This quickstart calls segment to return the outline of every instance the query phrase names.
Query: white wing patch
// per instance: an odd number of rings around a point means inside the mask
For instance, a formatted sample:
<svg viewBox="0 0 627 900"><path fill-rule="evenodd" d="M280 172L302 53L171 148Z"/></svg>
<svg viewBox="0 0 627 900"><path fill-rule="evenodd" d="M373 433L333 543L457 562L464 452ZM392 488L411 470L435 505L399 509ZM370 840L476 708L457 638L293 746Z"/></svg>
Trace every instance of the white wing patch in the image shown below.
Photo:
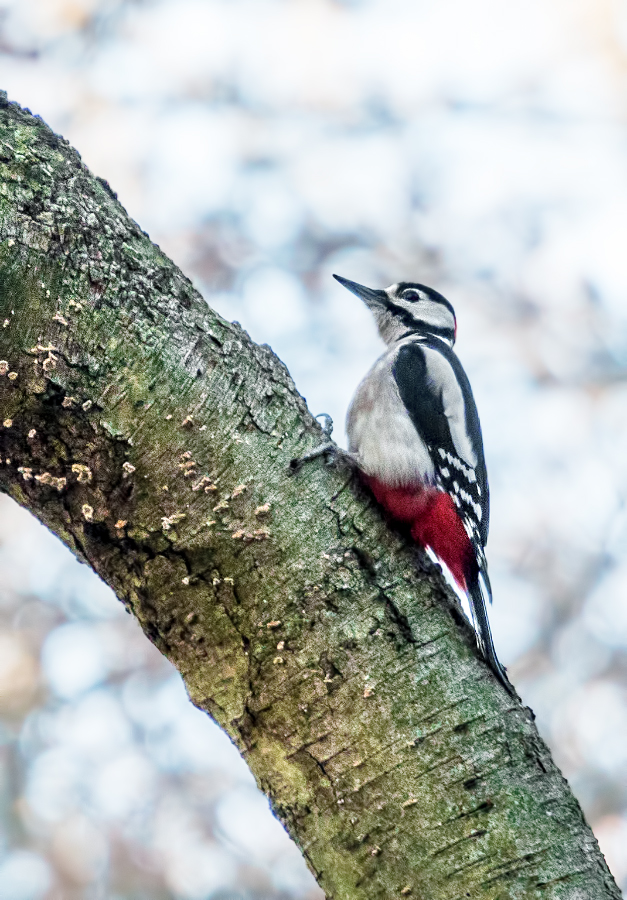
<svg viewBox="0 0 627 900"><path fill-rule="evenodd" d="M466 412L463 394L450 364L444 355L429 347L424 346L424 353L428 377L433 385L439 390L444 414L447 418L454 447L458 455L456 462L451 461L454 466L466 464L466 468L472 470L474 477L474 470L478 462L475 452L466 430Z"/></svg>

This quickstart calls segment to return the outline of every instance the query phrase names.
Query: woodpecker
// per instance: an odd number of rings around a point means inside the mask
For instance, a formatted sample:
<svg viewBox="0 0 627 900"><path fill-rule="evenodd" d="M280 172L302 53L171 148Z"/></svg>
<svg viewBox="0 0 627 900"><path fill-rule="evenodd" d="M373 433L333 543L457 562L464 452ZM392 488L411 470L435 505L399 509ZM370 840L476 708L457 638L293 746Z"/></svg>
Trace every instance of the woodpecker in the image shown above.
<svg viewBox="0 0 627 900"><path fill-rule="evenodd" d="M374 317L380 334L387 347L360 384L349 407L346 427L351 457L374 496L394 520L409 526L412 538L423 547L428 548L446 565L458 585L468 595L479 650L509 692L513 691L495 652L485 602L492 599L485 554L489 523L489 491L480 423L472 391L464 369L453 351L456 335L456 318L452 304L436 291L419 283L402 282L377 291L335 275L337 281L364 301Z"/></svg>

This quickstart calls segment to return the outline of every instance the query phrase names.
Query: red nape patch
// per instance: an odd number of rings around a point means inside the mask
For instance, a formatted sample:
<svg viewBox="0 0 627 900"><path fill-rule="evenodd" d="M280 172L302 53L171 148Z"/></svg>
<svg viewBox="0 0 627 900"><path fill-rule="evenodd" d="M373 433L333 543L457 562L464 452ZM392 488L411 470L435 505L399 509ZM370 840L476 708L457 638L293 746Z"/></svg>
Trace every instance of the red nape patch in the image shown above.
<svg viewBox="0 0 627 900"><path fill-rule="evenodd" d="M387 486L373 478L364 476L366 482L379 502L396 521L411 524L411 536L424 547L430 547L437 556L445 563L461 588L466 591L467 580L475 564L475 557L471 542L458 515L452 499L447 493L431 488L416 486L395 488Z"/></svg>

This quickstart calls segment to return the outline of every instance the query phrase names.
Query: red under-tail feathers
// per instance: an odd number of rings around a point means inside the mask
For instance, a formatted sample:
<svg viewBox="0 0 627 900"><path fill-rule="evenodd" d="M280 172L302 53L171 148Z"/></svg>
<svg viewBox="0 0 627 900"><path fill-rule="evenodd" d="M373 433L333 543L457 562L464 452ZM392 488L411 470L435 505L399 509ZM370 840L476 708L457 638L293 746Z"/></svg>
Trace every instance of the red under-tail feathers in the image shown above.
<svg viewBox="0 0 627 900"><path fill-rule="evenodd" d="M369 476L362 476L377 500L396 521L411 524L411 536L424 547L430 547L440 560L445 563L462 590L468 590L469 582L477 572L477 563L472 545L451 497L446 493L433 488L420 485L390 487Z"/></svg>

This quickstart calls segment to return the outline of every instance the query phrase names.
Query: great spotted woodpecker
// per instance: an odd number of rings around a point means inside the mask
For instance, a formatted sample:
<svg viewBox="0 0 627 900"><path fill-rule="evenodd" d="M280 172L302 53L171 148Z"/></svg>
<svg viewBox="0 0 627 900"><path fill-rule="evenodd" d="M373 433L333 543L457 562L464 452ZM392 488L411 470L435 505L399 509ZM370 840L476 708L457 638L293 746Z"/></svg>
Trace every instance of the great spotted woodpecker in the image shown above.
<svg viewBox="0 0 627 900"><path fill-rule="evenodd" d="M359 385L347 414L347 429L350 455L372 493L393 519L409 526L413 540L430 549L446 565L459 587L468 594L479 650L509 692L513 691L495 651L486 610L486 599L492 600L484 549L488 538L489 514L489 491L479 418L468 378L453 350L456 337L456 318L452 305L436 291L421 284L402 282L377 291L335 275L336 280L363 300L372 313L387 348Z"/></svg>

